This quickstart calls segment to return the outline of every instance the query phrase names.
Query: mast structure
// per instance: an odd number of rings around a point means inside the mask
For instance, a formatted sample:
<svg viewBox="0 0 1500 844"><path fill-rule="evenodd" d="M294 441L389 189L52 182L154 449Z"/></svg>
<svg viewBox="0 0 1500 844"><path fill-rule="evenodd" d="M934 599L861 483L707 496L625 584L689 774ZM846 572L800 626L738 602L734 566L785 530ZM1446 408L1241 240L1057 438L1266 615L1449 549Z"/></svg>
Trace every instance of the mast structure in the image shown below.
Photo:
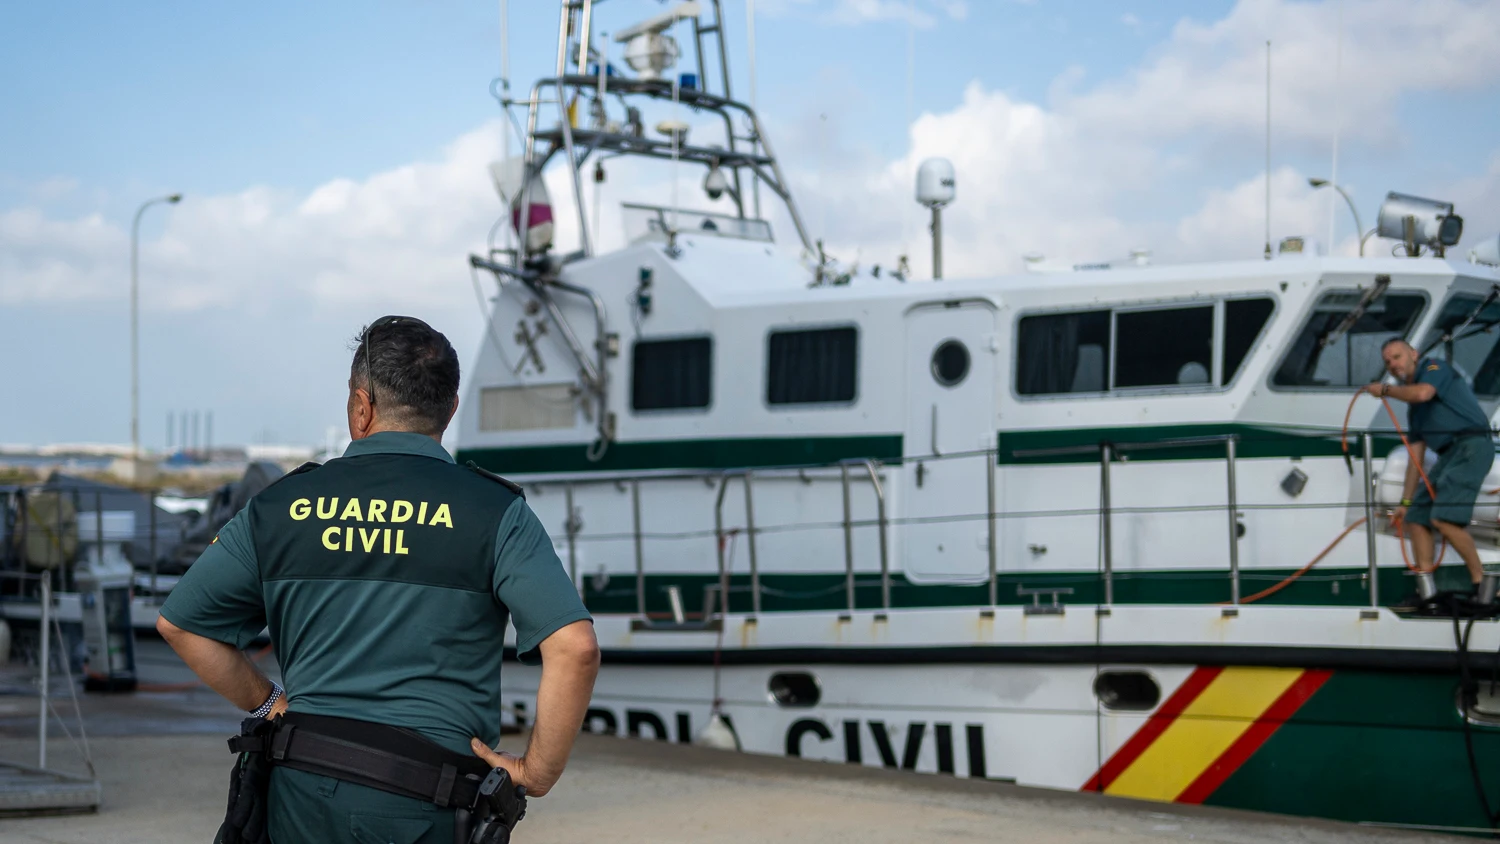
<svg viewBox="0 0 1500 844"><path fill-rule="evenodd" d="M667 15L678 15L661 28L690 19L697 74L692 86L647 72L631 77L615 72L603 50L591 56L589 32L594 23L594 7L602 0L561 0L556 76L536 81L529 96L524 158L524 183L519 193L518 244L528 244L531 197L530 185L556 157L567 163L584 258L595 254L583 198L584 169L589 160L627 156L672 161L728 171L729 193L736 217L746 220L745 171L782 199L805 251L815 250L783 172L753 107L732 97L721 0L683 3ZM679 103L693 112L717 115L723 122L726 147L682 143L678 135L660 139L648 137L633 102ZM607 120L596 126L572 125L577 105L590 98L597 99L595 114L605 115L611 98L635 118L618 124ZM540 112L545 102L557 105L559 118L556 128L540 128ZM719 92L710 90L710 55L716 55ZM518 271L526 260L522 249L513 258ZM618 39L651 23L627 29ZM737 120L749 130L746 134L736 130ZM599 65L590 73L590 58ZM705 6L712 20L698 11Z"/></svg>

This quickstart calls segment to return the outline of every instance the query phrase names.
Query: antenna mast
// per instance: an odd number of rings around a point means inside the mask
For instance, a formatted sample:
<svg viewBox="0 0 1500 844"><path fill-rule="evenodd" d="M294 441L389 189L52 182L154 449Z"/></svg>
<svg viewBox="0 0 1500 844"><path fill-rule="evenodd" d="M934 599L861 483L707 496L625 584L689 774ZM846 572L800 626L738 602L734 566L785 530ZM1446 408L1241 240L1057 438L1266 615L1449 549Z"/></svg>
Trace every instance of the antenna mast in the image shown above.
<svg viewBox="0 0 1500 844"><path fill-rule="evenodd" d="M1332 145L1332 155L1330 181L1333 185L1338 185L1338 171L1339 149L1342 115L1342 104L1339 98L1339 89L1341 78L1341 67L1343 8L1343 1L1339 0L1337 7L1334 86L1334 125ZM1328 254L1332 254L1335 244L1337 208L1337 199L1330 193L1329 203ZM1356 232L1357 237L1363 232Z"/></svg>
<svg viewBox="0 0 1500 844"><path fill-rule="evenodd" d="M1265 125L1266 129L1265 150L1265 235L1264 258L1269 261L1272 257L1271 236L1271 42L1269 38L1266 42L1266 90L1265 94L1266 114Z"/></svg>

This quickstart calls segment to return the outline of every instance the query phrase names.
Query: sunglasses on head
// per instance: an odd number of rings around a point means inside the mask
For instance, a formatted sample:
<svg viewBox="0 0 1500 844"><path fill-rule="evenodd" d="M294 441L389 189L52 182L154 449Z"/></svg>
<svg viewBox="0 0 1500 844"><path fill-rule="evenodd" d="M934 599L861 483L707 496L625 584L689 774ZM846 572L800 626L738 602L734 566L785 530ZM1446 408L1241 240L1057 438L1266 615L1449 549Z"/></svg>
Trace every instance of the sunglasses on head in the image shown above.
<svg viewBox="0 0 1500 844"><path fill-rule="evenodd" d="M362 342L366 366L366 389L369 400L372 407L376 403L372 370L370 342L370 337L377 329L406 324L416 325L431 331L431 326L421 320L414 317L397 315L388 315L379 318L367 326L362 337Z"/></svg>

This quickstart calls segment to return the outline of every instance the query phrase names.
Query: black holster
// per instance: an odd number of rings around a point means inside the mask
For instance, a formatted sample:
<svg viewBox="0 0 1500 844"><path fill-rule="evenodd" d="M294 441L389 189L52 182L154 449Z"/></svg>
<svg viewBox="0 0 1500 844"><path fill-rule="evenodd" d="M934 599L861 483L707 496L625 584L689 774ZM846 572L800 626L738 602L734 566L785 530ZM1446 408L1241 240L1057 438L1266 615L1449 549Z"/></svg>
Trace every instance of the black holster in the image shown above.
<svg viewBox="0 0 1500 844"><path fill-rule="evenodd" d="M353 719L288 712L273 721L253 718L243 721L240 735L229 740L229 748L240 755L231 784L229 810L218 840L226 844L265 844L267 791L271 766L278 765L333 778L454 809L457 841L462 844L486 831L483 842L504 842L524 811L524 789L512 788L502 769L491 770L481 759L446 749L412 730ZM495 837L503 825L506 837Z"/></svg>
<svg viewBox="0 0 1500 844"><path fill-rule="evenodd" d="M267 810L271 763L265 752L245 750L240 752L232 770L225 818L214 840L216 844L269 844ZM240 740L249 739L257 746L274 733L277 723L261 718L247 718L242 722L240 735L230 740L230 750L235 750Z"/></svg>

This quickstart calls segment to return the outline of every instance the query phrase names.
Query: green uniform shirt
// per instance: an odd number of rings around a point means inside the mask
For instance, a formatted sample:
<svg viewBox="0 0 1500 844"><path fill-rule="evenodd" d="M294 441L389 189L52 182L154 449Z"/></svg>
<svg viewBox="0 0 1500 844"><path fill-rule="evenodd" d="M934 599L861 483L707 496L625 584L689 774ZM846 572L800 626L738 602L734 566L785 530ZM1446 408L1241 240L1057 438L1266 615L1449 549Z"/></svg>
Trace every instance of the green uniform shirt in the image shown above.
<svg viewBox="0 0 1500 844"><path fill-rule="evenodd" d="M280 660L291 709L305 713L355 718L411 728L453 750L467 754L471 735L493 745L499 740L500 674L506 618L514 623L521 661L535 663L537 646L558 628L590 617L556 555L548 535L523 498L498 481L457 465L439 443L421 434L385 432L352 443L342 458L281 480L258 495L230 521L172 591L160 614L188 632L243 648L267 625Z"/></svg>
<svg viewBox="0 0 1500 844"><path fill-rule="evenodd" d="M1460 435L1488 434L1490 422L1467 381L1447 362L1436 358L1425 358L1418 362L1415 383L1431 384L1437 392L1430 401L1410 405L1408 412L1408 428L1411 441L1422 441L1435 450L1442 451Z"/></svg>

